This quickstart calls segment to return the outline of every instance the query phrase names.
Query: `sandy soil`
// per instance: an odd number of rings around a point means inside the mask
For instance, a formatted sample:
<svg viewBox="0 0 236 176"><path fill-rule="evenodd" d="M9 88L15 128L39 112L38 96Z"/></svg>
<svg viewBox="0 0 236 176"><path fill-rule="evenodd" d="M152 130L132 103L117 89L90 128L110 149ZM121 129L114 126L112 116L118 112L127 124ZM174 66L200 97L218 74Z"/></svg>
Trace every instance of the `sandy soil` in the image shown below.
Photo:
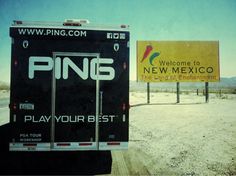
<svg viewBox="0 0 236 176"><path fill-rule="evenodd" d="M197 96L193 94L185 95L181 95L181 104L175 104L176 98L176 94L164 93L151 93L151 105L139 105L146 102L146 93L137 93L133 92L130 97L131 105L136 105L130 108L130 145L128 151L113 151L113 167L112 174L117 175L198 175L236 175L236 101L235 95L223 95L221 98L215 95L211 95L209 103L204 103L206 99L202 96Z"/></svg>
<svg viewBox="0 0 236 176"><path fill-rule="evenodd" d="M9 100L10 92L9 91L1 90L0 93L0 125L1 125L5 124L9 122L9 110L8 106L9 104Z"/></svg>
<svg viewBox="0 0 236 176"><path fill-rule="evenodd" d="M236 175L236 95L224 95L220 97L216 95L211 95L209 103L205 103L205 97L194 94L181 94L180 99L181 103L176 104L176 95L173 93L151 93L151 105L145 105L146 99L146 93L130 92L130 103L132 106L130 110L130 137L129 150L125 151L112 151L113 162L111 175L181 175L185 176L189 175ZM8 105L7 97L10 93L3 93L0 99L0 124L8 123Z"/></svg>

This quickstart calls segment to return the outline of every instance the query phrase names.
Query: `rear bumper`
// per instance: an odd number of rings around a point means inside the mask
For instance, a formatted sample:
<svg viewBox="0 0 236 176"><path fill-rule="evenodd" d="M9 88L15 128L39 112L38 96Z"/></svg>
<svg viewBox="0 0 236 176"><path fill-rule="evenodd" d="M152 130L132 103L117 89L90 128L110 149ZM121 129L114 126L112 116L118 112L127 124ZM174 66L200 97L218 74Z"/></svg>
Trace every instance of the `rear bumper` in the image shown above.
<svg viewBox="0 0 236 176"><path fill-rule="evenodd" d="M128 142L115 141L111 141L109 142L99 142L99 149L97 149L96 144L96 142L56 142L51 145L51 143L10 143L9 146L9 150L12 151L73 151L100 150L124 150L128 149Z"/></svg>

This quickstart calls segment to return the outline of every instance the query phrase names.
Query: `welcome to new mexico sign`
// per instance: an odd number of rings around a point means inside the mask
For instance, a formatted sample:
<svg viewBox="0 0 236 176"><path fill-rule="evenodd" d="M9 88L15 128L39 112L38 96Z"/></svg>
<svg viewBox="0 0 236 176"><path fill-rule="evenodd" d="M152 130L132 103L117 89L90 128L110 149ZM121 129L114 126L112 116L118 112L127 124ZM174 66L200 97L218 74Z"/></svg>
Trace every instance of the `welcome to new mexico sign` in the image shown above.
<svg viewBox="0 0 236 176"><path fill-rule="evenodd" d="M137 41L137 77L138 81L151 82L214 82L219 81L220 77L219 66L219 41Z"/></svg>

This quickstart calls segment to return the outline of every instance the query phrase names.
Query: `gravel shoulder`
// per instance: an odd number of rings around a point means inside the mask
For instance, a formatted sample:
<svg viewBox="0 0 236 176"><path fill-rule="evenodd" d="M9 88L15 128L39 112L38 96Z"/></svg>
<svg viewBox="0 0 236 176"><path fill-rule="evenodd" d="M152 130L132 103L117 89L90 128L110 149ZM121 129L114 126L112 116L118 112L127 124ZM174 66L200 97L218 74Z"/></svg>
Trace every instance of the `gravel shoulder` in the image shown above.
<svg viewBox="0 0 236 176"><path fill-rule="evenodd" d="M235 116L236 112L236 97L233 95L228 95L224 97L219 97L212 95L209 103L204 103L204 97L191 95L181 95L181 104L174 104L176 94L165 93L151 94L153 105L147 105L133 106L130 110L130 143L128 151L113 151L113 167L112 174L117 175L151 175L155 174L160 175L236 175L236 120ZM141 93L133 92L130 97L131 101L131 105L138 105L145 101L146 93Z"/></svg>

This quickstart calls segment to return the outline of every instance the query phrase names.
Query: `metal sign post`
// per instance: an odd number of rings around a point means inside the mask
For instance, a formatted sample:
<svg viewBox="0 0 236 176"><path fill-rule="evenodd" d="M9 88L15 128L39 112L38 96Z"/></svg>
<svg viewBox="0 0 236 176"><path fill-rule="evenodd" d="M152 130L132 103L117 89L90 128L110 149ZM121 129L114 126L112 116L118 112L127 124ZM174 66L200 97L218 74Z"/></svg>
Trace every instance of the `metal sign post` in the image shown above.
<svg viewBox="0 0 236 176"><path fill-rule="evenodd" d="M180 91L179 82L177 82L176 86L177 84L176 88L177 86L177 93L176 91L177 95L177 103L180 103Z"/></svg>
<svg viewBox="0 0 236 176"><path fill-rule="evenodd" d="M147 104L150 104L150 84L151 83L147 82Z"/></svg>
<svg viewBox="0 0 236 176"><path fill-rule="evenodd" d="M207 82L205 82L205 102L208 103L209 101L209 83Z"/></svg>

